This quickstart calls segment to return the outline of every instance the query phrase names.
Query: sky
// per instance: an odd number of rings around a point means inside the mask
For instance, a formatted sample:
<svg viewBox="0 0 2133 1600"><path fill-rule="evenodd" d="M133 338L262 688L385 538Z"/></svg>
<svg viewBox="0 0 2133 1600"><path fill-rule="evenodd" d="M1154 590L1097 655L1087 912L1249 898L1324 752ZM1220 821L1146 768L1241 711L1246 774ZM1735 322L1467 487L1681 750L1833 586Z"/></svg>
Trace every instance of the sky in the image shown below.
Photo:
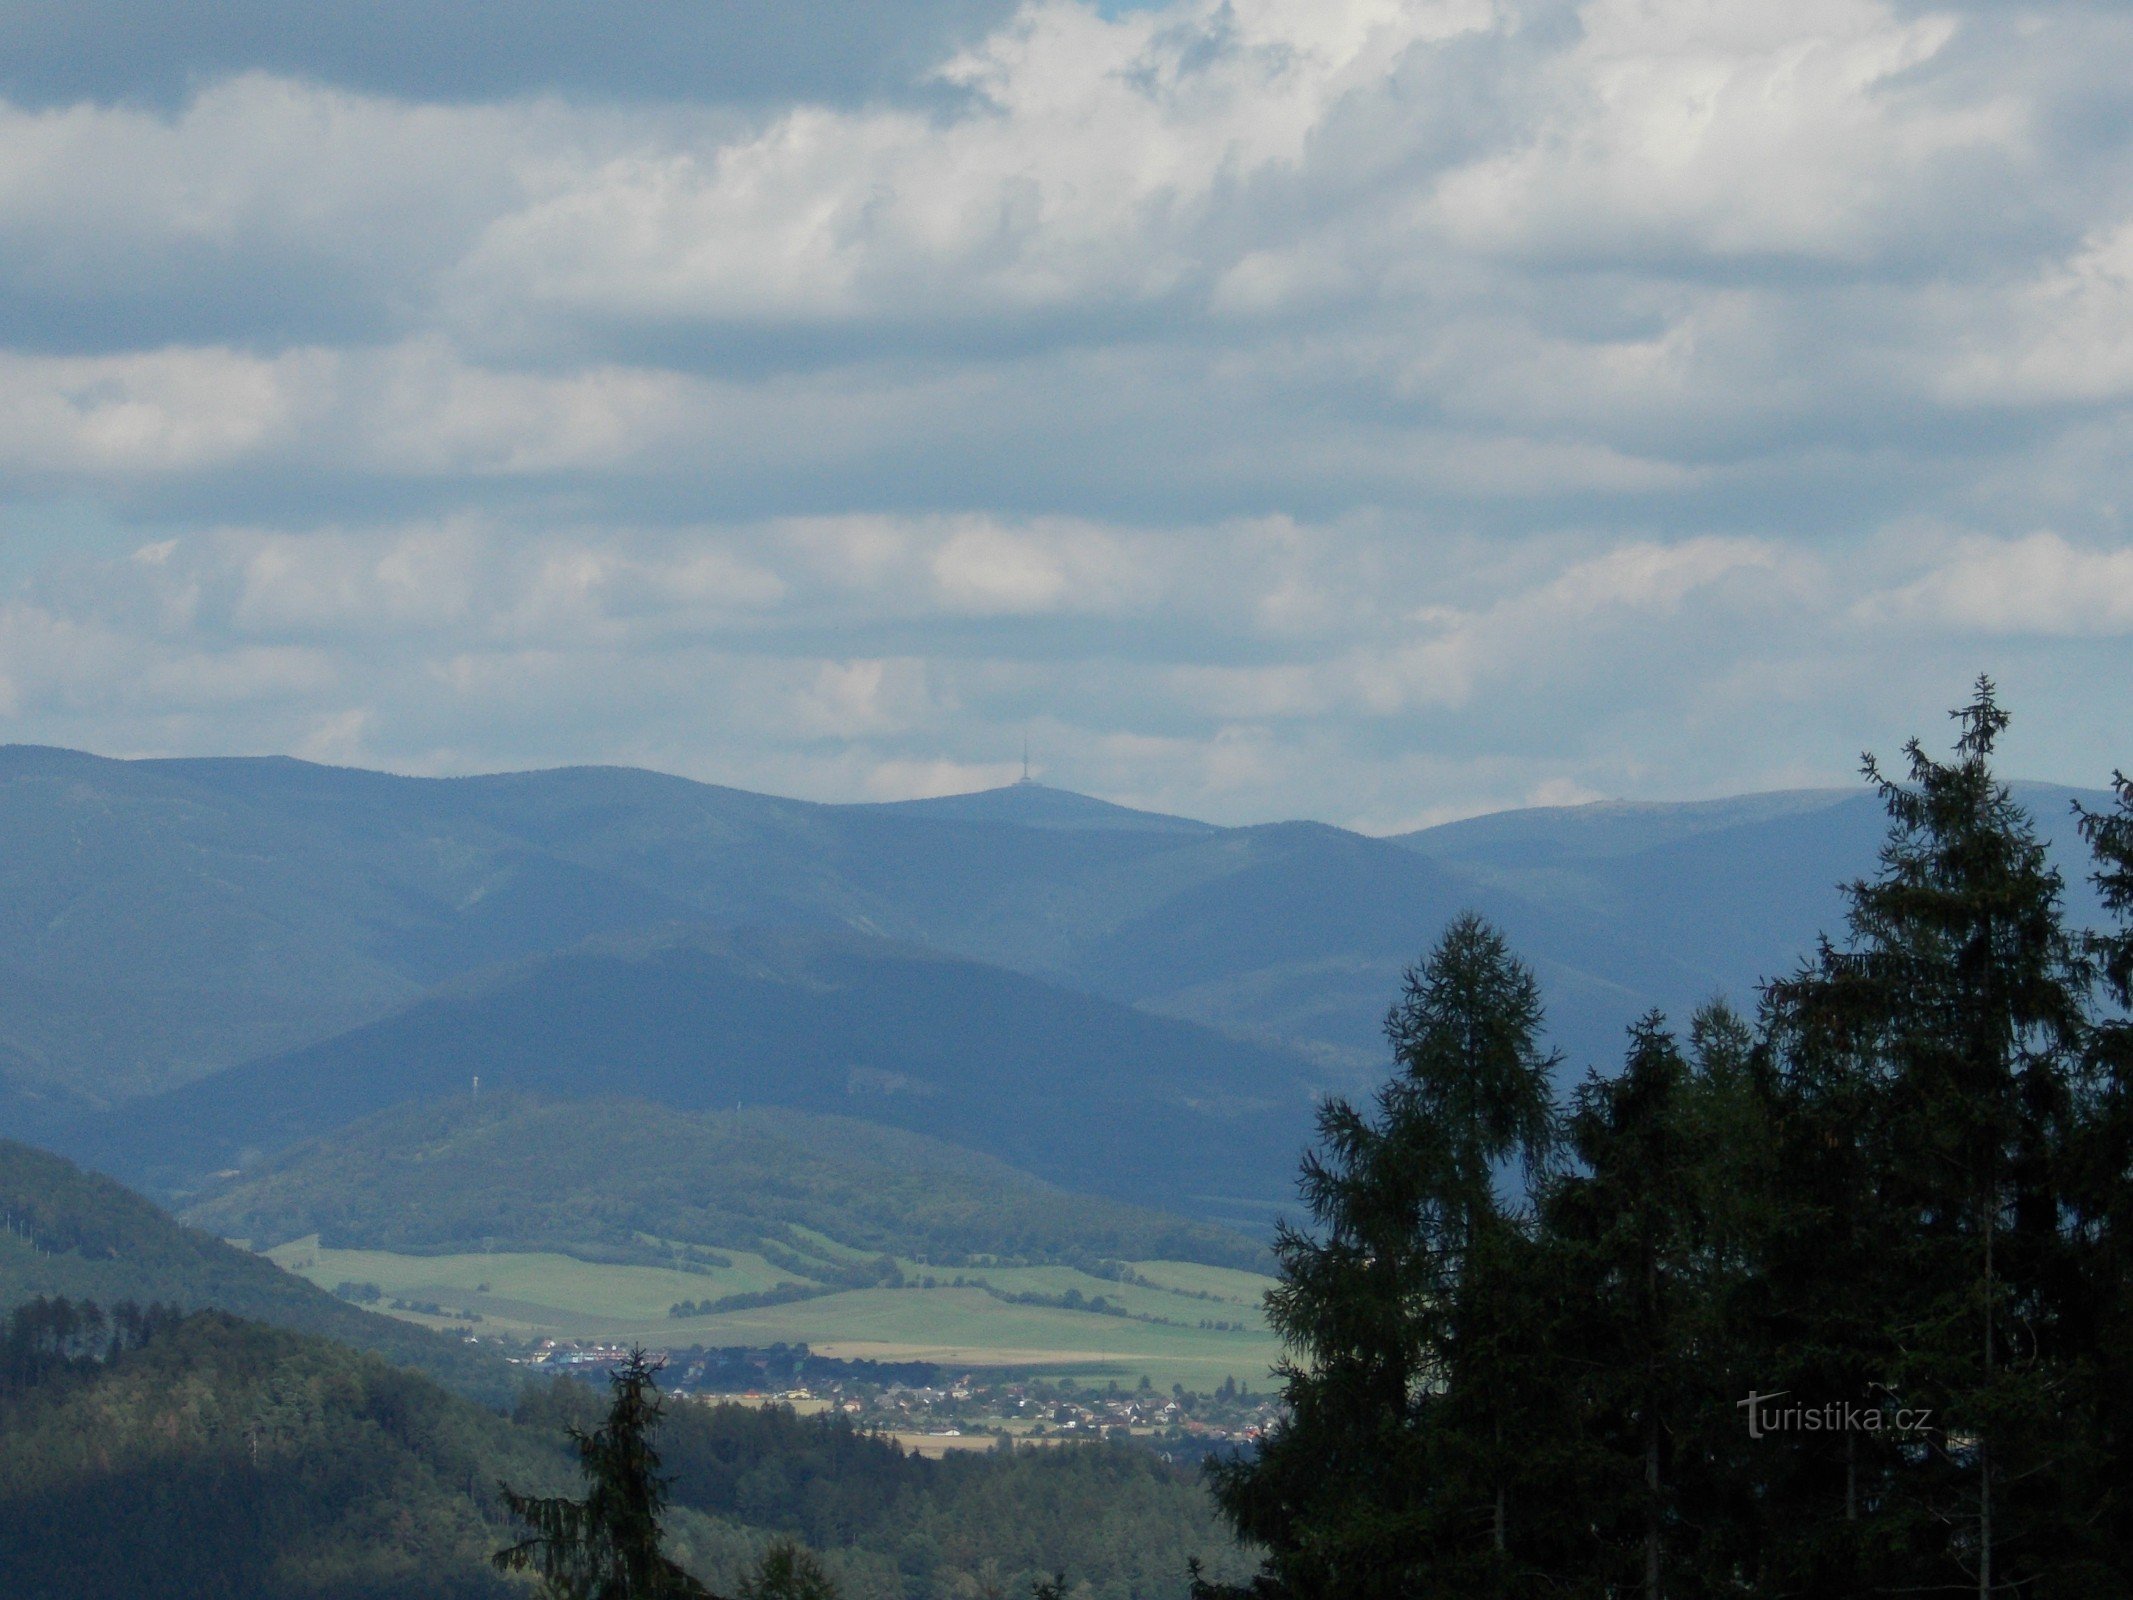
<svg viewBox="0 0 2133 1600"><path fill-rule="evenodd" d="M972 0L0 0L0 738L130 754L276 753L425 774L616 762L818 800L890 799L992 786L1020 772L1119 801L1236 823L1305 815L1381 833L1510 806L1855 782L1860 751L1948 739L1944 713L1987 671L2016 715L2005 761L2024 776L2092 785L2131 765L2133 251L2133 6L1787 0L1189 0L1134 6Z"/></svg>

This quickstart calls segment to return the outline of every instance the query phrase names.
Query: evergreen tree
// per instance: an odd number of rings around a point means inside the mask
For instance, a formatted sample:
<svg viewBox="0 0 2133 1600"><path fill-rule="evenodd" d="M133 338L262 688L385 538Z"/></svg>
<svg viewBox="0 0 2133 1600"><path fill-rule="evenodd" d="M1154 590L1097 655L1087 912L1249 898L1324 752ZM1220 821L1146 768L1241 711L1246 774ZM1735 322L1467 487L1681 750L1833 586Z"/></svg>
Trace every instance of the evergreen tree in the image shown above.
<svg viewBox="0 0 2133 1600"><path fill-rule="evenodd" d="M1831 1232L1811 1241L1829 1271L1841 1271L1844 1306L1809 1307L1793 1345L1820 1352L1822 1373L1870 1379L1903 1405L1932 1408L1940 1428L1929 1439L1886 1451L1865 1497L1848 1467L1845 1518L1870 1523L1850 1544L1853 1580L2029 1593L2078 1565L2089 1538L2065 1496L2089 1443L2069 1409L2077 1397L2064 1319L2079 1277L2062 1196L2083 1102L2084 969L2061 920L2061 885L2028 818L1992 772L1991 755L2009 720L1983 678L1971 703L1954 713L1961 729L1953 762L1937 762L1912 740L1901 781L1866 763L1892 821L1876 878L1849 886L1851 940L1772 993L1774 1034L1787 1059L1786 1098L1802 1129L1832 1149L1806 1176L1818 1186L1808 1207ZM1872 1229L1866 1239L1832 1213L1836 1206Z"/></svg>
<svg viewBox="0 0 2133 1600"><path fill-rule="evenodd" d="M662 1421L663 1405L656 1386L657 1367L638 1346L611 1375L612 1403L605 1421L591 1432L569 1427L587 1489L584 1499L530 1497L500 1485L507 1508L531 1533L492 1558L499 1570L537 1572L554 1600L711 1600L710 1592L661 1553L661 1519L668 1483L659 1473L660 1459L649 1437Z"/></svg>
<svg viewBox="0 0 2133 1600"><path fill-rule="evenodd" d="M742 1579L738 1588L739 1600L838 1600L838 1589L814 1556L793 1540L783 1539L774 1542L761 1559L753 1573Z"/></svg>
<svg viewBox="0 0 2133 1600"><path fill-rule="evenodd" d="M2094 1376L2097 1478L2092 1497L2117 1513L2099 1526L2106 1548L2099 1559L2114 1573L2133 1572L2133 1518L2125 1513L2133 1504L2133 778L2113 772L2114 804L2103 813L2077 812L2093 858L2093 881L2111 923L2085 941L2107 1006L2089 1034L2087 1093L2072 1160L2067 1199L2074 1234L2090 1256L2080 1280L2085 1293L2074 1315L2076 1342Z"/></svg>
<svg viewBox="0 0 2133 1600"><path fill-rule="evenodd" d="M1253 1458L1215 1471L1217 1499L1240 1532L1269 1549L1261 1593L1355 1596L1485 1592L1509 1582L1515 1426L1523 1410L1517 1341L1533 1324L1510 1304L1522 1279L1523 1224L1497 1197L1498 1170L1514 1156L1538 1170L1556 1138L1549 1077L1556 1061L1538 1048L1542 1014L1536 982L1489 925L1471 914L1455 920L1424 965L1411 971L1386 1027L1399 1068L1369 1115L1338 1099L1320 1110L1320 1148L1305 1158L1301 1187L1315 1231L1283 1227L1276 1242L1284 1280L1268 1297L1269 1317L1296 1356L1281 1372L1290 1417Z"/></svg>
<svg viewBox="0 0 2133 1600"><path fill-rule="evenodd" d="M1719 1278L1728 1263L1705 1136L1717 1129L1709 1092L1656 1012L1634 1025L1625 1066L1613 1078L1592 1075L1580 1090L1569 1128L1576 1169L1550 1188L1541 1213L1561 1307L1554 1360L1576 1374L1568 1392L1580 1432L1576 1492L1587 1543L1563 1547L1555 1562L1558 1582L1600 1593L1639 1593L1649 1600L1719 1575L1732 1555L1720 1531L1732 1431L1713 1415L1729 1386Z"/></svg>

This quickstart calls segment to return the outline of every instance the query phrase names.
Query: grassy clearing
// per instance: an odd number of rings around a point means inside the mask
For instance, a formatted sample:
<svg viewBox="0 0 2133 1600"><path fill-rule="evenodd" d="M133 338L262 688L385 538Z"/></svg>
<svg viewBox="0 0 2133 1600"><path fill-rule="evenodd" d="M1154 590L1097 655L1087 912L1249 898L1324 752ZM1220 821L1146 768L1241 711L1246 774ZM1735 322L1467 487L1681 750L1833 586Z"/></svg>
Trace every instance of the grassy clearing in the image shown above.
<svg viewBox="0 0 2133 1600"><path fill-rule="evenodd" d="M658 1345L760 1345L805 1342L825 1354L874 1359L924 1359L968 1367L1029 1366L1075 1376L1212 1390L1228 1376L1259 1387L1279 1350L1256 1308L1267 1281L1251 1274L1157 1262L1136 1267L1145 1276L1203 1293L1226 1291L1221 1302L1101 1279L1067 1268L984 1269L981 1275L1003 1291L1060 1296L1070 1289L1167 1320L1162 1324L1053 1306L1008 1304L974 1287L950 1287L954 1273L905 1262L913 1281L931 1271L937 1287L875 1288L703 1317L669 1318L669 1305L767 1288L788 1277L759 1257L734 1253L734 1267L710 1273L586 1262L562 1255L526 1252L432 1256L324 1249L306 1238L269 1252L280 1265L330 1289L342 1282L375 1283L385 1298L438 1303L448 1314L394 1313L430 1326L464 1326L456 1311L479 1313L478 1331L516 1338L635 1339ZM1242 1323L1242 1330L1204 1329L1202 1319Z"/></svg>
<svg viewBox="0 0 2133 1600"><path fill-rule="evenodd" d="M1248 1309L1256 1316L1260 1311L1265 1291L1272 1286L1272 1279L1257 1273L1180 1261L1143 1261L1131 1264L1136 1274L1152 1283L1186 1296L1206 1294Z"/></svg>
<svg viewBox="0 0 2133 1600"><path fill-rule="evenodd" d="M673 1327L666 1310L678 1301L766 1289L791 1277L755 1255L733 1254L733 1267L709 1273L642 1266L587 1263L562 1254L505 1252L428 1256L321 1248L312 1238L284 1244L267 1254L280 1265L330 1289L343 1282L375 1284L386 1298L437 1302L449 1309L479 1312L485 1331L535 1336L586 1337L603 1331L644 1334ZM410 1315L411 1320L454 1326L460 1319Z"/></svg>

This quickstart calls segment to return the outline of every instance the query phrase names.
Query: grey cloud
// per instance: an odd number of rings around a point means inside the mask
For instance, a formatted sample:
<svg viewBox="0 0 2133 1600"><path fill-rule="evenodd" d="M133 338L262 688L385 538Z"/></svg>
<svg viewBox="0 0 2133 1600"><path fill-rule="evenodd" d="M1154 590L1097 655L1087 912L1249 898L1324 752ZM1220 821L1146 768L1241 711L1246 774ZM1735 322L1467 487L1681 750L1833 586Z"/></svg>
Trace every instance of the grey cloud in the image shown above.
<svg viewBox="0 0 2133 1600"><path fill-rule="evenodd" d="M2133 432L2133 143L2115 78L2129 24L2109 11L1657 0L1186 3L1121 19L1045 0L1024 8L846 8L804 40L813 12L749 7L599 10L613 37L576 47L595 10L538 5L493 59L469 60L496 11L323 8L301 38L264 9L13 7L14 103L0 110L0 532L39 530L0 600L0 702L8 734L132 750L279 749L439 772L574 759L637 760L735 782L850 798L996 780L1027 730L1058 781L1231 820L1306 812L1383 827L1544 796L1694 793L1845 777L1855 751L1928 726L1981 665L2007 680L2038 775L2094 782L2109 729L2095 688L2133 628L2122 492ZM94 551L55 554L70 518L98 530ZM190 18L176 68L143 65Z"/></svg>
<svg viewBox="0 0 2133 1600"><path fill-rule="evenodd" d="M800 99L849 103L904 89L953 45L995 23L1011 9L1000 0L647 0L370 0L363 4L288 4L275 0L14 0L0 12L0 92L20 103L50 107L87 99L176 107L202 83L245 71L266 71L393 97L454 102L551 94L625 100L773 102Z"/></svg>
<svg viewBox="0 0 2133 1600"><path fill-rule="evenodd" d="M636 759L725 781L852 799L996 779L1027 731L1055 780L1233 821L1304 812L1386 829L1450 811L1591 793L1707 793L1760 784L1843 780L1862 743L1886 748L1937 714L1982 657L2025 712L2024 770L2094 782L2099 708L2083 681L2133 634L2133 583L2123 558L2061 546L2037 593L1998 596L1992 584L2024 551L1988 540L1883 537L1838 558L1807 557L1772 539L1459 541L1406 524L1232 524L1152 529L1096 524L867 517L663 531L591 526L528 533L472 521L293 534L229 529L46 570L0 610L0 689L15 736L124 749L271 748L414 770L459 771L570 760ZM2090 638L2052 637L2051 583L2125 589L2115 608L2089 608Z"/></svg>

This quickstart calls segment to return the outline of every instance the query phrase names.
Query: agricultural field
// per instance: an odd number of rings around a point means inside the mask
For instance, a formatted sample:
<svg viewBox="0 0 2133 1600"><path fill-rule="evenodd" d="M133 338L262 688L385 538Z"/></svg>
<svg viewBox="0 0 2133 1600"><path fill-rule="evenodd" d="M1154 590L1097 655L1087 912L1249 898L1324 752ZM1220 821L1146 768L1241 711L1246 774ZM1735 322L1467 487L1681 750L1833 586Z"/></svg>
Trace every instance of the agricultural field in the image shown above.
<svg viewBox="0 0 2133 1600"><path fill-rule="evenodd" d="M514 1252L417 1255L323 1248L309 1237L275 1248L269 1258L329 1290L347 1284L376 1286L380 1296L373 1308L433 1327L462 1328L507 1339L638 1340L653 1345L763 1345L805 1342L822 1354L850 1359L929 1360L957 1366L1030 1368L1060 1375L1212 1390L1228 1378L1260 1386L1280 1351L1259 1310L1258 1297L1271 1281L1249 1273L1163 1261L1134 1264L1132 1272L1146 1283L1123 1283L1062 1267L970 1269L960 1274L905 1261L906 1286L860 1289L703 1316L670 1317L669 1306L767 1290L790 1277L760 1257L733 1251L731 1268L695 1270L586 1262L555 1253ZM1042 1296L1046 1304L1009 1303L966 1280L981 1277L1001 1294ZM1099 1298L1127 1316L1087 1310Z"/></svg>

